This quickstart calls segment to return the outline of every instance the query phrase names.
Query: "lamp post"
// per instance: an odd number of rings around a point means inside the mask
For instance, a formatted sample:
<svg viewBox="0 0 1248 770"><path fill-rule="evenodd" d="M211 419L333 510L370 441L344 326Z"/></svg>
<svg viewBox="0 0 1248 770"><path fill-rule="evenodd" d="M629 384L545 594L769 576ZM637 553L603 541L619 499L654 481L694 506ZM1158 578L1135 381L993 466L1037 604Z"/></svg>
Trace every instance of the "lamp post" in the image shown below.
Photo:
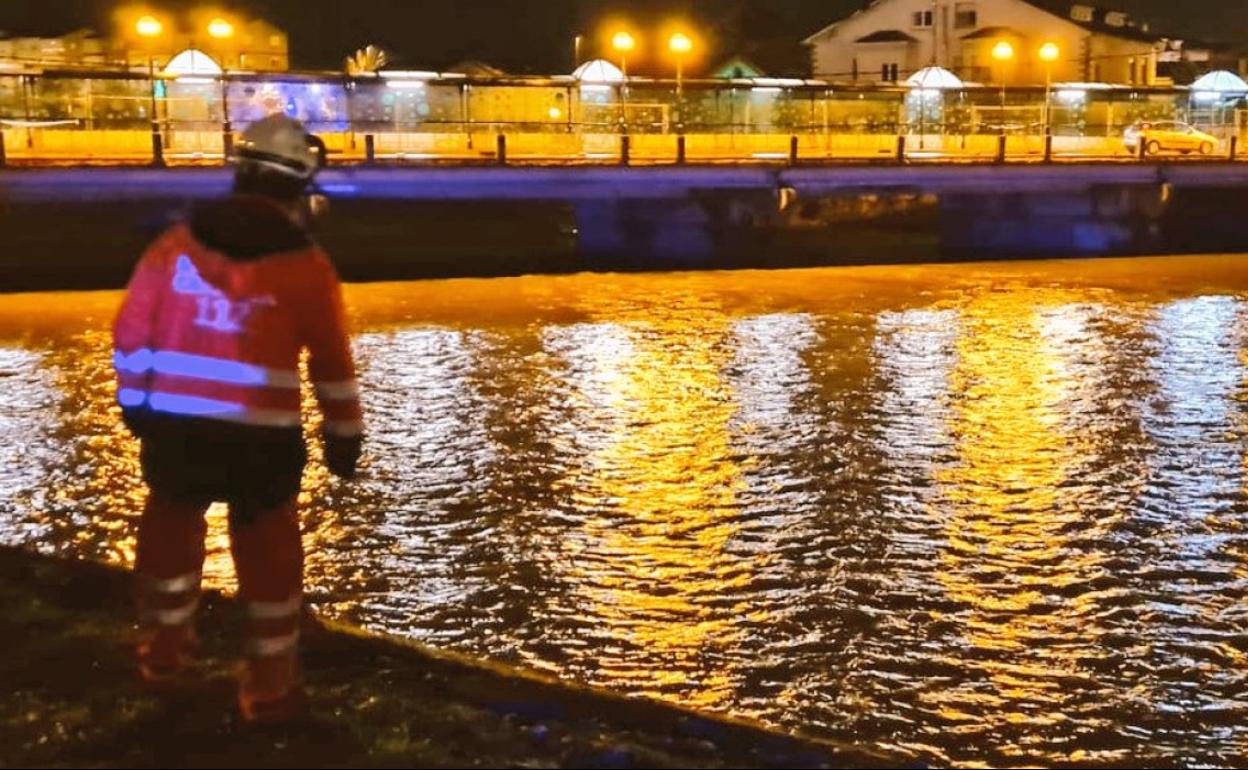
<svg viewBox="0 0 1248 770"><path fill-rule="evenodd" d="M227 161L232 150L233 137L228 105L228 83L227 79L228 63L228 43L233 37L235 33L234 25L227 19L220 17L215 17L208 23L207 30L208 36L219 43L218 52L221 67L220 84L222 124L223 154Z"/></svg>
<svg viewBox="0 0 1248 770"><path fill-rule="evenodd" d="M157 94L157 84L155 70L153 47L157 38L163 34L164 26L161 21L153 16L145 15L136 20L134 28L135 33L144 41L148 59L149 81L149 107L153 163L158 166L163 166L163 150L158 113Z"/></svg>
<svg viewBox="0 0 1248 770"><path fill-rule="evenodd" d="M992 50L992 55L994 59L1002 64L1001 77L1001 97L1000 132L1003 137L1006 133L1005 117L1006 101L1006 85L1005 66L1014 59L1015 51L1013 44L1006 40L996 42Z"/></svg>
<svg viewBox="0 0 1248 770"><path fill-rule="evenodd" d="M635 49L636 41L632 34L624 30L615 33L612 38L612 47L620 56L621 70L623 81L620 86L621 111L620 124L623 131L627 133L627 112L628 94L627 55Z"/></svg>
<svg viewBox="0 0 1248 770"><path fill-rule="evenodd" d="M614 34L612 38L612 47L620 55L621 71L626 78L627 76L627 56L635 49L636 45L635 39L631 33L622 30Z"/></svg>
<svg viewBox="0 0 1248 770"><path fill-rule="evenodd" d="M676 65L676 99L678 111L678 126L683 134L683 119L684 115L683 100L683 70L684 58L693 50L693 41L688 35L682 32L676 32L669 38L669 48L675 57Z"/></svg>
<svg viewBox="0 0 1248 770"><path fill-rule="evenodd" d="M154 126L157 120L156 85L154 62L154 53L150 47L153 41L163 33L163 24L153 16L143 16L135 22L135 33L148 42L147 48L150 89L150 117Z"/></svg>
<svg viewBox="0 0 1248 770"><path fill-rule="evenodd" d="M1055 43L1045 42L1038 51L1039 57L1044 63L1046 79L1045 84L1045 97L1043 113L1043 125L1046 138L1051 132L1051 99L1052 65L1060 57L1060 49Z"/></svg>

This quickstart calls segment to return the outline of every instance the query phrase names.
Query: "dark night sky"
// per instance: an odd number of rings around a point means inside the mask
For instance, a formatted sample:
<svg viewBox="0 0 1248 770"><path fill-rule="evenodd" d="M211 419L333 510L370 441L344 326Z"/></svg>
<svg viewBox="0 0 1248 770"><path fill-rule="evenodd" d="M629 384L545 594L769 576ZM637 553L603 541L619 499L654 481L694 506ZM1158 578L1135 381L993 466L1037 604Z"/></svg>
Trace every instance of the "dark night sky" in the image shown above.
<svg viewBox="0 0 1248 770"><path fill-rule="evenodd" d="M569 70L575 32L595 33L603 18L624 15L643 29L682 13L695 21L697 29L711 30L722 48L733 47L732 37L744 29L754 34L799 37L864 4L866 0L667 0L494 0L487 2L457 0L223 0L222 7L254 11L289 29L295 66L337 68L347 52L373 42L395 53L393 65L416 69L444 67L464 58L477 58L515 72L563 72ZM1231 42L1248 42L1248 0L1100 0L1099 5L1116 7L1153 21L1156 30ZM108 30L111 12L121 0L0 0L0 29L13 34L53 34L85 25ZM154 0L151 5L172 9L204 6L204 0Z"/></svg>

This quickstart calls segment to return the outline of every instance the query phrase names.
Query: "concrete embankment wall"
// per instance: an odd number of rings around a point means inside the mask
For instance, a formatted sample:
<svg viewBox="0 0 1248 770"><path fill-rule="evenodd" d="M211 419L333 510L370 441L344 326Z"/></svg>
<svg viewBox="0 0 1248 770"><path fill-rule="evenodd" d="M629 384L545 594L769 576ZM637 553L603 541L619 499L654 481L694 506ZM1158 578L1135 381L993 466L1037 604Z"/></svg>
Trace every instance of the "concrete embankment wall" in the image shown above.
<svg viewBox="0 0 1248 770"><path fill-rule="evenodd" d="M985 259L1248 251L1248 230L1240 221L1248 206L1248 166L1233 164L1039 166L539 168L334 169L321 182L334 205L319 225L319 235L349 281L609 270L700 269L980 260ZM192 201L228 193L229 173L219 169L9 169L0 174L0 289L103 288L121 286L142 246Z"/></svg>

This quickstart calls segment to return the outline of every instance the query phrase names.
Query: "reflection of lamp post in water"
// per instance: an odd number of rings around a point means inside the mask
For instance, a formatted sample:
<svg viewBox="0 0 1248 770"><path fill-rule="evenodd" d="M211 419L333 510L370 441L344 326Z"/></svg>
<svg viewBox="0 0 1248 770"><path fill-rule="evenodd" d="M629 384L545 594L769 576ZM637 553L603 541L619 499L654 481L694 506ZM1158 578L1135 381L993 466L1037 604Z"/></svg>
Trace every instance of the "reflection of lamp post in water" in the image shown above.
<svg viewBox="0 0 1248 770"><path fill-rule="evenodd" d="M1002 40L997 42L992 50L992 55L995 60L1002 63L1001 76L1001 94L1000 132L1003 137L1006 132L1005 116L1006 104L1006 64L1014 58L1015 51L1014 46L1008 41Z"/></svg>

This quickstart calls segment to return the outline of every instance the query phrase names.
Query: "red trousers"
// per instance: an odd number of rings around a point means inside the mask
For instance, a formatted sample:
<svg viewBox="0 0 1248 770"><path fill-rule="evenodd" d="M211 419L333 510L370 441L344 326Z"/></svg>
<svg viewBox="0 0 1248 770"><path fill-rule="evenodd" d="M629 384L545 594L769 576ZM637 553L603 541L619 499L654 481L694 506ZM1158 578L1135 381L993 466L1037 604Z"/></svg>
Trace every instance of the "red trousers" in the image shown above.
<svg viewBox="0 0 1248 770"><path fill-rule="evenodd" d="M259 700L280 698L295 685L298 640L302 598L303 549L294 499L276 508L256 511L230 511L231 550L239 583L239 594L248 614L249 680L244 683ZM143 623L150 633L140 652L156 668L176 668L189 652L204 560L207 504L187 504L153 490L149 495L140 523L136 570L140 578L139 607Z"/></svg>

